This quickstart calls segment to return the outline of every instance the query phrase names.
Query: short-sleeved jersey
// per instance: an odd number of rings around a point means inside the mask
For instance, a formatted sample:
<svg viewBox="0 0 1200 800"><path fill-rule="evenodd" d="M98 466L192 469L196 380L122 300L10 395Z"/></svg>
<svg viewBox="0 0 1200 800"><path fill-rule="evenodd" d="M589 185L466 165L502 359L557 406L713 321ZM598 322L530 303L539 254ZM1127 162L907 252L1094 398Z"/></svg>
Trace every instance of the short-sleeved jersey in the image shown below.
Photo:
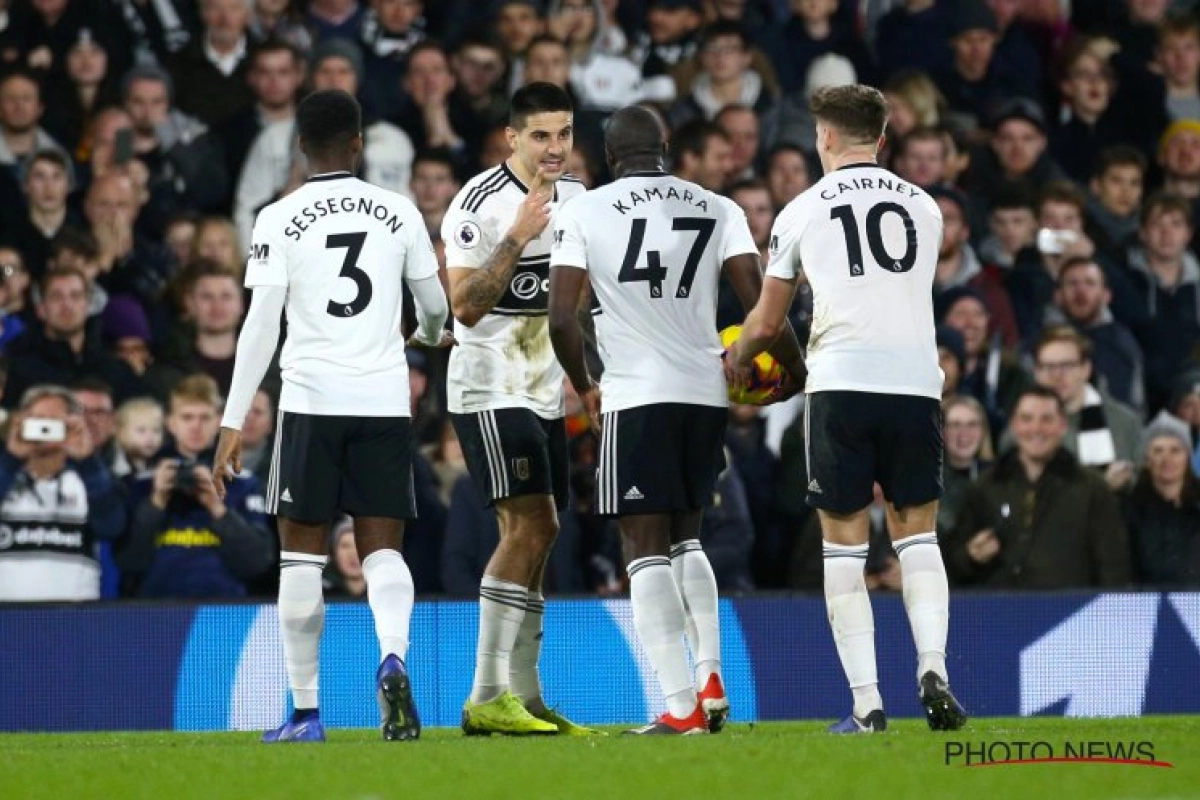
<svg viewBox="0 0 1200 800"><path fill-rule="evenodd" d="M767 275L792 281L802 270L812 288L814 306L807 352L807 392L839 390L940 397L943 377L938 363L932 301L932 287L944 225L938 205L926 192L873 164L854 164L831 172L783 208L772 229Z"/></svg>
<svg viewBox="0 0 1200 800"><path fill-rule="evenodd" d="M562 389L563 373L550 344L548 322L549 265L553 220L522 252L508 288L490 312L470 328L455 321L454 334L458 344L451 352L447 378L448 409L456 413L472 413L485 410L515 407L527 408L545 419L560 418L564 412ZM482 268L512 224L528 190L505 162L471 179L458 193L443 219L442 230L447 268ZM563 202L586 191L579 181L567 175L556 182L550 206L552 217Z"/></svg>
<svg viewBox="0 0 1200 800"><path fill-rule="evenodd" d="M716 326L716 304L720 274L724 261L739 254L758 254L743 211L732 201L676 177L657 172L631 174L568 203L554 219L554 248L550 257L554 268L586 268L598 309L594 309L599 350L605 366L601 384L605 412L659 403L681 403L727 407L727 387L720 360L723 349Z"/></svg>
<svg viewBox="0 0 1200 800"><path fill-rule="evenodd" d="M315 176L290 195L262 209L255 224L244 283L249 287L286 286L287 338L281 354L282 389L279 407L286 411L320 415L377 416L411 416L405 343L401 330L404 279L418 279L437 274L438 265L423 219L411 201L342 172Z"/></svg>

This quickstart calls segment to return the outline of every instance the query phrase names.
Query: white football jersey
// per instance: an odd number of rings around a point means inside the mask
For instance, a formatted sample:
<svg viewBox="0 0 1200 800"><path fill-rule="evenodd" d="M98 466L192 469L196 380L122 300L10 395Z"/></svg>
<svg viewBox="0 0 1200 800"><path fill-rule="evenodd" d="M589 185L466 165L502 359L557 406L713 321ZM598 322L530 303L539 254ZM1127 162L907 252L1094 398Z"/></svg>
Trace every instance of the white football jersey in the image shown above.
<svg viewBox="0 0 1200 800"><path fill-rule="evenodd" d="M716 326L716 302L723 261L740 254L759 254L742 210L732 201L672 175L636 172L569 202L554 219L554 248L550 258L554 267L587 269L593 293L598 345L605 366L601 384L605 412L659 403L683 403L720 407L728 406L727 387L720 361L723 349Z"/></svg>
<svg viewBox="0 0 1200 800"><path fill-rule="evenodd" d="M345 172L314 176L295 192L261 210L256 221L246 271L246 286L286 286L287 337L281 354L282 390L279 407L286 411L319 415L376 416L411 416L405 343L401 330L403 280L435 276L439 266L421 215L409 199L360 180Z"/></svg>
<svg viewBox="0 0 1200 800"><path fill-rule="evenodd" d="M448 409L455 413L472 413L485 410L515 407L526 408L549 420L563 416L562 371L551 346L548 325L549 266L553 217L561 203L586 191L581 182L567 175L556 182L551 206L552 222L523 250L507 290L491 311L470 328L455 320L454 333L458 343L451 353L447 378ZM512 224L528 190L505 163L475 176L458 192L442 222L447 268L481 268Z"/></svg>
<svg viewBox="0 0 1200 800"><path fill-rule="evenodd" d="M807 351L807 392L846 390L940 398L943 379L938 360L932 302L932 287L944 225L939 207L926 192L874 164L848 165L827 175L788 204L778 216L772 229L767 275L792 281L802 270L812 288L814 305Z"/></svg>

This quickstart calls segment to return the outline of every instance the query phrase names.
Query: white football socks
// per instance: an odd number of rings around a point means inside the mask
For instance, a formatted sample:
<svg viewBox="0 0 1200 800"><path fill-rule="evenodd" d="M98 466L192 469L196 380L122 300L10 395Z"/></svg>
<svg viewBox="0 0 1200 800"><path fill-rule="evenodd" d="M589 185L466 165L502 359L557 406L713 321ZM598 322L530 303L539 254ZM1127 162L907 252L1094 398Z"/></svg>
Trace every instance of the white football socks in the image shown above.
<svg viewBox="0 0 1200 800"><path fill-rule="evenodd" d="M285 551L281 553L281 565L278 600L278 614L286 668L294 709L317 709L319 705L319 649L325 614L322 585L322 572L328 557L304 553Z"/></svg>
<svg viewBox="0 0 1200 800"><path fill-rule="evenodd" d="M509 688L511 655L526 612L528 594L527 587L484 574L480 587L480 617L474 682L470 698L472 703L484 703L496 698Z"/></svg>
<svg viewBox="0 0 1200 800"><path fill-rule="evenodd" d="M699 540L691 539L673 545L670 550L672 571L683 600L686 614L686 633L695 666L696 685L702 690L712 674L721 675L720 635L718 589L714 573Z"/></svg>
<svg viewBox="0 0 1200 800"><path fill-rule="evenodd" d="M948 630L948 614L949 595L947 578L936 532L926 532L892 542L900 561L903 586L903 597L918 655L918 679L928 671L933 671L943 679L948 681L945 663L945 655Z"/></svg>
<svg viewBox="0 0 1200 800"><path fill-rule="evenodd" d="M627 567L630 583L631 602L635 629L651 663L654 668L666 700L668 711L676 719L685 719L693 714L699 701L689 672L683 640L686 624L686 615L682 597L672 572L670 559L664 556L652 556L634 560Z"/></svg>
<svg viewBox="0 0 1200 800"><path fill-rule="evenodd" d="M837 650L854 697L854 714L861 719L874 710L884 708L879 691L875 651L873 614L864 579L864 569L869 547L867 543L852 546L832 544L826 541L823 545L824 587L828 614Z"/></svg>
<svg viewBox="0 0 1200 800"><path fill-rule="evenodd" d="M373 616L381 653L381 660L391 653L402 659L406 661L409 644L410 622L414 603L415 593L412 575L401 553L392 549L381 549L372 553L363 560L362 567L368 590L368 600Z"/></svg>
<svg viewBox="0 0 1200 800"><path fill-rule="evenodd" d="M543 637L543 628L545 601L540 591L528 590L524 615L511 653L509 670L510 690L521 699L526 707L539 711L542 706L540 678L538 667Z"/></svg>

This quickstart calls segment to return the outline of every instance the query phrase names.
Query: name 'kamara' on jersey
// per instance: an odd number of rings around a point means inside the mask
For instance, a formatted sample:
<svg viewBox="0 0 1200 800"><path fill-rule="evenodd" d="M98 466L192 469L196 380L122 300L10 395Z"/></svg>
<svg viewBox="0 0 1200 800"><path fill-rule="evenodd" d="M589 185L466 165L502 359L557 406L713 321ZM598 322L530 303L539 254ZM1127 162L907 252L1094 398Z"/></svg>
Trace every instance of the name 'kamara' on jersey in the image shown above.
<svg viewBox="0 0 1200 800"><path fill-rule="evenodd" d="M629 201L631 205L625 205L624 200L620 199L612 203L612 207L623 215L642 203L648 203L652 200L662 201L670 199L679 200L705 212L708 210L708 201L703 195L694 195L691 191L686 189L679 191L673 186L669 186L665 191L655 186L643 188L640 192L634 188L629 191Z"/></svg>
<svg viewBox="0 0 1200 800"><path fill-rule="evenodd" d="M368 197L358 197L345 196L338 198L326 198L318 200L311 205L303 207L300 212L291 218L290 223L284 230L284 235L299 242L302 234L308 230L309 225L316 222L318 218L341 213L356 213L372 217L388 226L392 233L398 233L403 224L395 212L383 204Z"/></svg>
<svg viewBox="0 0 1200 800"><path fill-rule="evenodd" d="M917 187L911 186L898 179L893 181L889 178L879 177L861 177L850 179L844 182L839 180L836 185L822 189L820 197L825 200L832 200L846 192L857 190L885 190L894 191L908 197L916 197L920 191Z"/></svg>

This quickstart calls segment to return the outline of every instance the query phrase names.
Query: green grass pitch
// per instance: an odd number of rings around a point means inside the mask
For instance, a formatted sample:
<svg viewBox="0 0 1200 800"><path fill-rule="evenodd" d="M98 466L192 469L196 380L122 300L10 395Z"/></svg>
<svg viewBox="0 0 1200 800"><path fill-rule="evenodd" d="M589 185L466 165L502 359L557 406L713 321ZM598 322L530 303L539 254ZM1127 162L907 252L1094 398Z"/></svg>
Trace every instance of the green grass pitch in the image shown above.
<svg viewBox="0 0 1200 800"><path fill-rule="evenodd" d="M898 800L902 798L1054 798L1200 798L1200 717L1177 716L1111 720L1048 719L973 719L962 733L934 734L919 720L895 720L887 734L833 737L818 723L731 723L720 736L635 738L613 735L603 739L467 739L456 730L428 729L419 742L385 743L374 730L331 730L326 745L261 745L253 733L0 734L0 798L7 800L141 800L263 800L373 800L421 798L464 800L539 798L625 800L650 797L663 800L793 798ZM1053 763L976 767L944 764L948 742L986 742L1048 741L1060 755L1067 742L1151 742L1155 760L1172 763L1172 768L1093 763Z"/></svg>

